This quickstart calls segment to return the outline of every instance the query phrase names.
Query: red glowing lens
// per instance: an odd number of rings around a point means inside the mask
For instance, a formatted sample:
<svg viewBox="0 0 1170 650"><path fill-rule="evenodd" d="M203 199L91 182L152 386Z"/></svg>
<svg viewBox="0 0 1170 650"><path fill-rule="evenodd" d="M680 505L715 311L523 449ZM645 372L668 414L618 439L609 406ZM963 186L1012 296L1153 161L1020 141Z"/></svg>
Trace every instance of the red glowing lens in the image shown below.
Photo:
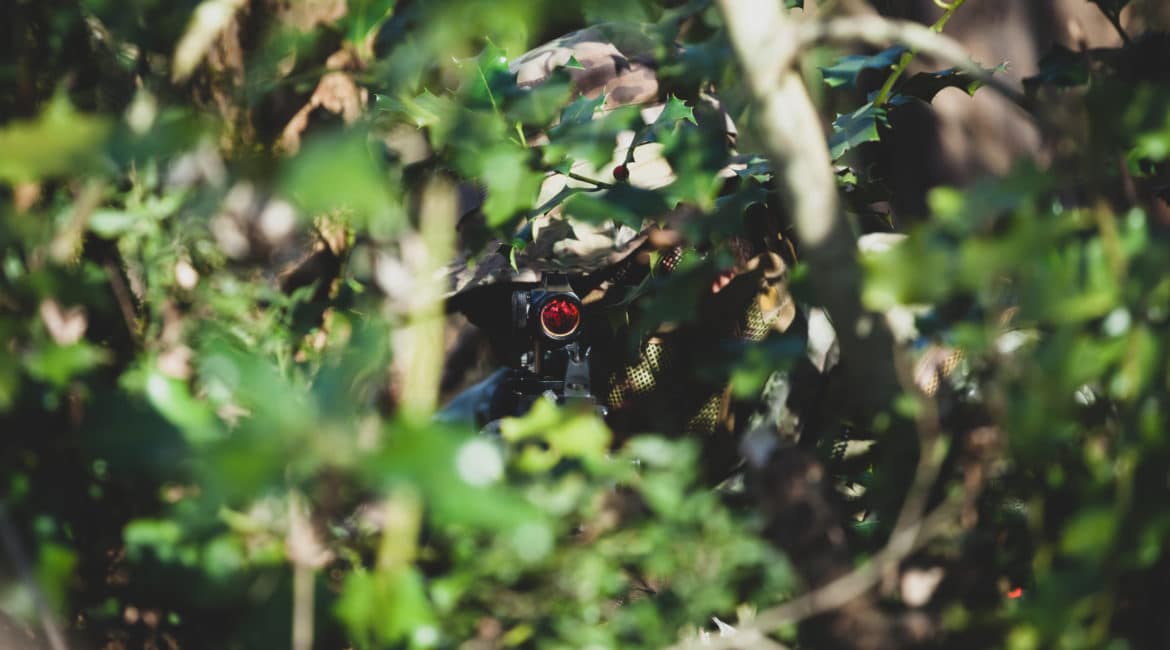
<svg viewBox="0 0 1170 650"><path fill-rule="evenodd" d="M542 307L540 313L540 322L546 334L556 338L569 336L575 332L580 323L580 307L575 301L564 297L552 297Z"/></svg>

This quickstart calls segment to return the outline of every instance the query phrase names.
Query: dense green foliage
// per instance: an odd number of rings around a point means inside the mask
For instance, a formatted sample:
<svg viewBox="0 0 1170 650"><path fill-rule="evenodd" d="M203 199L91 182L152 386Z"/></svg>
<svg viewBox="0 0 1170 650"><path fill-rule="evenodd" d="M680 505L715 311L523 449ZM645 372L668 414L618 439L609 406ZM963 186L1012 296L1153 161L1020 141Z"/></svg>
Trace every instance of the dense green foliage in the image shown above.
<svg viewBox="0 0 1170 650"><path fill-rule="evenodd" d="M424 280L455 254L480 255L479 246L456 251L446 222L428 222L431 191L470 178L486 189L482 228L459 243L511 238L530 216L543 178L581 160L603 167L621 130L661 144L676 178L662 190L564 191L577 216L632 224L685 203L696 215L679 228L706 253L675 274L649 282L627 313L634 339L664 322L702 319L699 300L755 209L783 220L766 160L753 158L730 187L716 177L732 156L718 131L688 127L712 86L742 129L738 150L753 153L752 113L715 6L650 0L352 2L15 0L0 49L0 519L7 539L0 557L0 613L43 639L42 608L86 647L277 648L312 637L312 647L665 647L724 620L737 625L825 580L807 567L822 562L793 526L843 531L850 551L834 565L833 576L882 552L912 500L937 516L868 602L893 639L854 639L858 647L1163 647L1170 639L1160 605L1170 573L1170 455L1164 413L1170 412L1167 160L1170 155L1170 42L1164 34L1131 35L1122 49L1050 52L1023 99L1051 142L1052 160L1019 163L1011 174L929 194L930 215L890 214L883 166L865 158L875 142L898 143L898 115L944 91L993 92L953 69L904 75L886 99L865 93L908 53L902 47L864 55L812 48L809 81L825 99L842 198L860 231L906 231L906 242L865 259L864 303L876 312L914 311L919 336L899 356L911 366L925 346L962 350L963 363L928 397L907 380L902 397L874 422L854 422L835 410L832 377L811 396L773 397L805 352L807 332L787 332L755 345L724 341L703 382L730 383L746 408L793 410L807 423L798 448L825 471L833 521L792 496L772 500L765 481L712 480L711 448L738 455L739 435L699 441L661 431L616 436L598 416L540 402L526 417L504 421L499 439L431 420L439 393L445 323L431 302L441 291ZM667 107L651 124L634 108L597 113L597 101L572 97L567 73L527 91L508 73L507 60L554 36L602 22L614 42L634 41L656 53ZM764 630L793 647L825 647L815 625ZM907 581L937 566L944 577L925 602L907 595ZM415 281L403 295L377 276L388 258ZM799 264L790 275L801 309L818 303ZM904 631L919 613L929 622L922 637ZM402 141L422 141L423 155L404 155ZM1114 19L1126 2L1098 2Z"/></svg>

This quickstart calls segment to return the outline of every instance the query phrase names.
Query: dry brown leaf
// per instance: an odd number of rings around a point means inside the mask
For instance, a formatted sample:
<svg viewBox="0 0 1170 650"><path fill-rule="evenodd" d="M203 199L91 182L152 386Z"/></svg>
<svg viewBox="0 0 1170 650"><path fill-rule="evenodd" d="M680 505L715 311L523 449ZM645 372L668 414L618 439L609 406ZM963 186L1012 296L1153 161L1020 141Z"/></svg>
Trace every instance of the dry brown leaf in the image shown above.
<svg viewBox="0 0 1170 650"><path fill-rule="evenodd" d="M87 319L84 308L80 306L63 309L54 299L48 299L41 302L39 312L47 330L54 341L60 345L70 345L80 340L87 328Z"/></svg>

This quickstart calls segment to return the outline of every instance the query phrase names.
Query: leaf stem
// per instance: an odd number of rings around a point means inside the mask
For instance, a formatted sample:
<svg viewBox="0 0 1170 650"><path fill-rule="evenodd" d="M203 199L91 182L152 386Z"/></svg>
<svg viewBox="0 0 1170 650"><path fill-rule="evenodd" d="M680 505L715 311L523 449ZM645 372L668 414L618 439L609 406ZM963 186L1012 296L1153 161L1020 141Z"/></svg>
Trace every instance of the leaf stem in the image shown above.
<svg viewBox="0 0 1170 650"><path fill-rule="evenodd" d="M918 49L912 49L902 54L902 55L882 87L873 103L879 107L885 104L889 99L894 86L919 51ZM966 0L954 0L949 4L943 4L938 0L934 3L945 9L944 14L930 27L933 31L941 33L945 25L959 8L964 4Z"/></svg>
<svg viewBox="0 0 1170 650"><path fill-rule="evenodd" d="M614 188L613 184L587 177L568 171L564 171L562 172L557 172L569 178L583 182L592 184L600 188L609 189Z"/></svg>

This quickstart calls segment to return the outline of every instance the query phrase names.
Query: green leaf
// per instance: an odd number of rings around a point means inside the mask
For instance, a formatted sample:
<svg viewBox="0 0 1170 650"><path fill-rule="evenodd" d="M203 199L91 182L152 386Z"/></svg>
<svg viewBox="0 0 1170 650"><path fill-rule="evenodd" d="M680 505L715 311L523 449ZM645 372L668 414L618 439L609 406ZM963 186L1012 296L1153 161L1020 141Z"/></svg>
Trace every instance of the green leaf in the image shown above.
<svg viewBox="0 0 1170 650"><path fill-rule="evenodd" d="M14 183L35 181L43 178L84 171L95 166L112 128L108 119L82 114L75 110L64 93L59 91L35 120L10 122L0 130L0 181Z"/></svg>
<svg viewBox="0 0 1170 650"><path fill-rule="evenodd" d="M51 542L39 544L36 571L37 585L42 589L50 607L57 611L61 611L66 604L70 586L75 577L78 560L78 555L73 549Z"/></svg>
<svg viewBox="0 0 1170 650"><path fill-rule="evenodd" d="M65 387L75 376L88 372L105 362L109 356L106 350L82 341L67 345L47 344L37 348L28 354L24 360L26 369L30 375L58 387Z"/></svg>
<svg viewBox="0 0 1170 650"><path fill-rule="evenodd" d="M405 640L417 641L412 646L433 644L417 644L437 635L432 609L426 594L422 577L414 567L406 566L372 572L364 570L355 571L346 578L335 610L338 617L354 637L365 642L359 645L382 647L396 644Z"/></svg>
<svg viewBox="0 0 1170 650"><path fill-rule="evenodd" d="M162 561L169 561L175 557L177 548L183 537L183 530L177 522L165 519L136 519L127 524L123 530L123 539L126 545L127 556L133 559L141 558L144 550L150 550Z"/></svg>
<svg viewBox="0 0 1170 650"><path fill-rule="evenodd" d="M590 222L599 223L611 220L640 230L644 219L657 217L670 210L661 193L624 184L600 192L576 194L565 201L564 210L575 218Z"/></svg>
<svg viewBox="0 0 1170 650"><path fill-rule="evenodd" d="M600 169L614 158L618 134L626 130L636 130L643 126L639 108L634 106L624 106L609 112L597 119L587 120L584 116L585 112L593 110L586 106L567 121L563 121L549 131L550 142L545 148L545 163L551 165L556 165L567 158L577 161L587 161L594 169Z"/></svg>
<svg viewBox="0 0 1170 650"><path fill-rule="evenodd" d="M867 103L852 114L844 115L839 115L833 124L833 132L829 142L832 160L836 160L852 149L864 143L878 141L879 137L878 124L886 125L887 111L871 103Z"/></svg>
<svg viewBox="0 0 1170 650"><path fill-rule="evenodd" d="M529 168L530 155L527 150L515 146L501 145L483 153L477 162L481 167L480 179L487 187L487 197L482 208L489 225L495 227L501 226L520 213L526 213L535 202L544 179L544 174Z"/></svg>
<svg viewBox="0 0 1170 650"><path fill-rule="evenodd" d="M0 353L0 412L4 412L10 409L16 401L19 392L21 381L20 367L17 359L13 356L6 353Z"/></svg>
<svg viewBox="0 0 1170 650"><path fill-rule="evenodd" d="M914 75L898 87L896 95L915 97L929 103L943 89L954 87L962 90L972 97L976 91L983 86L984 81L967 73L953 68L935 72L923 72ZM1006 71L1006 64L1001 64L994 69L984 69L989 75Z"/></svg>
<svg viewBox="0 0 1170 650"><path fill-rule="evenodd" d="M208 443L219 439L219 433L215 417L207 403L194 398L185 382L167 376L157 371L151 371L147 377L144 389L149 402L164 417L182 431L189 442L196 445Z"/></svg>
<svg viewBox="0 0 1170 650"><path fill-rule="evenodd" d="M558 126L561 127L568 125L586 123L591 121L597 109L601 107L604 103L606 98L605 93L600 93L594 98L590 98L584 95L579 97L562 110Z"/></svg>
<svg viewBox="0 0 1170 650"><path fill-rule="evenodd" d="M395 0L348 0L345 15L340 22L348 41L354 46L355 50L360 51L371 31L383 21L395 5Z"/></svg>
<svg viewBox="0 0 1170 650"><path fill-rule="evenodd" d="M1109 509L1099 508L1097 509L1087 509L1080 512L1065 526L1061 541L1061 550L1070 555L1088 558L1097 558L1103 556L1109 549L1112 544L1118 522L1116 513Z"/></svg>
<svg viewBox="0 0 1170 650"><path fill-rule="evenodd" d="M375 110L403 116L411 123L420 128L434 126L450 119L455 107L449 98L434 95L428 89L415 97L403 96L396 98L381 94L375 94Z"/></svg>
<svg viewBox="0 0 1170 650"><path fill-rule="evenodd" d="M1037 75L1023 79L1025 87L1032 88L1038 85L1050 85L1060 87L1067 87L1080 86L1089 82L1089 61L1084 53L1074 52L1059 44L1055 44L1050 51L1041 58Z"/></svg>
<svg viewBox="0 0 1170 650"><path fill-rule="evenodd" d="M502 49L490 42L473 61L474 72L470 81L464 88L465 100L469 106L490 106L494 111L499 111L503 94L511 86L515 86L515 75L509 71L506 54Z"/></svg>
<svg viewBox="0 0 1170 650"><path fill-rule="evenodd" d="M830 66L820 68L825 83L832 88L844 87L852 89L855 85L859 74L863 71L869 69L890 69L907 49L901 46L897 46L882 51L873 55L848 55L840 58L837 62Z"/></svg>
<svg viewBox="0 0 1170 650"><path fill-rule="evenodd" d="M657 118L651 128L671 128L680 121L684 120L693 124L697 124L693 108L689 106L682 100L672 95L669 95L662 111Z"/></svg>
<svg viewBox="0 0 1170 650"><path fill-rule="evenodd" d="M309 140L302 151L286 165L281 182L282 192L291 197L306 212L313 216L328 213L339 213L356 218L358 223L365 223L370 219L384 220L383 222L397 223L401 208L389 190L390 185L381 164L369 153L364 135L356 133L322 134Z"/></svg>
<svg viewBox="0 0 1170 650"><path fill-rule="evenodd" d="M547 129L561 113L573 92L571 80L567 74L554 74L536 87L526 88L516 87L505 94L505 113L509 121L541 130Z"/></svg>

